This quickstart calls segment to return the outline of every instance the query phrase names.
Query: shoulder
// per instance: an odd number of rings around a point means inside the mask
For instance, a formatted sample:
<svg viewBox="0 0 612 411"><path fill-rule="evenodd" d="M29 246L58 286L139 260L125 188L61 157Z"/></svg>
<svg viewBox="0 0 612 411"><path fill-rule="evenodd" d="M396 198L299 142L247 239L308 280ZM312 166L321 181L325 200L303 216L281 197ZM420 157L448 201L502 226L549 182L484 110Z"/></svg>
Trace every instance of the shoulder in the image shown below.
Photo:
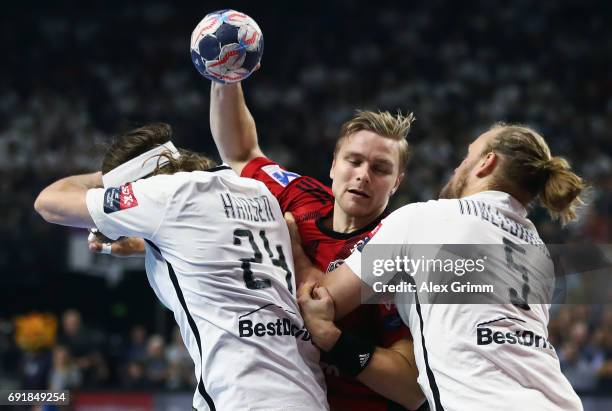
<svg viewBox="0 0 612 411"><path fill-rule="evenodd" d="M243 169L240 175L242 177L262 179L260 178L269 178L275 181L279 184L285 187L292 181L301 176L293 171L290 171L274 161L266 157L257 157L248 162Z"/></svg>
<svg viewBox="0 0 612 411"><path fill-rule="evenodd" d="M218 183L231 182L245 184L252 180L239 177L236 173L227 167L215 168L210 170L183 172L178 172L171 175L159 175L150 178L159 180L151 180L164 184L175 186L189 185L195 183L207 183L220 182Z"/></svg>
<svg viewBox="0 0 612 411"><path fill-rule="evenodd" d="M181 186L184 185L190 181L189 173L177 173L168 175L162 174L153 176L131 183L136 191L142 191L170 194L175 191Z"/></svg>
<svg viewBox="0 0 612 411"><path fill-rule="evenodd" d="M161 174L142 179L130 184L133 190L136 195L145 195L160 198L167 198L179 193L184 193L188 191L193 191L195 185L205 184L207 187L214 181L219 179L219 176L212 175L215 173L210 173L199 171L193 171L191 172L180 172L172 174Z"/></svg>
<svg viewBox="0 0 612 411"><path fill-rule="evenodd" d="M459 201L455 199L442 199L440 200L431 200L424 202L419 202L407 204L392 212L387 218L394 216L394 218L403 217L424 216L430 214L444 213L455 209L459 209Z"/></svg>
<svg viewBox="0 0 612 411"><path fill-rule="evenodd" d="M408 227L416 228L422 226L426 226L430 227L432 223L442 224L460 213L459 201L455 199L444 199L440 200L432 200L425 202L410 203L399 208L391 213L381 221L381 225L392 226L399 230Z"/></svg>

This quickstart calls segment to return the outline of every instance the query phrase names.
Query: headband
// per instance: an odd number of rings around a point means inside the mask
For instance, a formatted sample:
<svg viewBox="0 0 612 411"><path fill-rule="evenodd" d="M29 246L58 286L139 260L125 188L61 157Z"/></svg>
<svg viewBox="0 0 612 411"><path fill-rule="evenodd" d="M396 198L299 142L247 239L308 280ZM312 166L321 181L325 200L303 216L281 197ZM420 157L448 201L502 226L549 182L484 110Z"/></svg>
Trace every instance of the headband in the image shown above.
<svg viewBox="0 0 612 411"><path fill-rule="evenodd" d="M158 166L162 166L169 162L169 158L160 155L166 151L170 151L172 157L176 159L181 155L171 141L167 142L148 151L116 167L102 176L104 187L116 187L145 177L154 172Z"/></svg>

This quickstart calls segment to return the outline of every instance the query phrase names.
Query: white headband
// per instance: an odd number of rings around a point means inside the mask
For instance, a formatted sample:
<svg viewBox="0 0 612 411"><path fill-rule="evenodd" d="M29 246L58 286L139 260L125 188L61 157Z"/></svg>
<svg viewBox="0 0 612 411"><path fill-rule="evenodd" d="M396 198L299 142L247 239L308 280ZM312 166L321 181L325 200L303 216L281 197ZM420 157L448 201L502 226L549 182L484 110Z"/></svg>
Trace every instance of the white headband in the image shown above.
<svg viewBox="0 0 612 411"><path fill-rule="evenodd" d="M180 154L171 141L167 142L144 153L120 165L102 176L104 187L116 187L126 183L135 181L144 177L152 173L158 166L162 166L170 161L168 158L160 155L164 152L169 151L174 159L180 158Z"/></svg>

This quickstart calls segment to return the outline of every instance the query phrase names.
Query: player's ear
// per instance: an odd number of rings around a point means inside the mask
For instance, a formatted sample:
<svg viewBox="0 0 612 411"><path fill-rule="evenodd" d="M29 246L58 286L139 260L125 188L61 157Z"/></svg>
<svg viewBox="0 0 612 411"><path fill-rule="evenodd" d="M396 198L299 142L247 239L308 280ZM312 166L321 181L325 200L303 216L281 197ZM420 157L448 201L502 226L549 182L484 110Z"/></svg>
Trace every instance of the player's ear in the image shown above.
<svg viewBox="0 0 612 411"><path fill-rule="evenodd" d="M492 174L500 159L498 155L493 151L492 151L483 156L481 160L477 163L476 176L480 178L485 177Z"/></svg>
<svg viewBox="0 0 612 411"><path fill-rule="evenodd" d="M334 180L334 171L336 162L335 155L334 157L331 166L329 174L330 179Z"/></svg>
<svg viewBox="0 0 612 411"><path fill-rule="evenodd" d="M405 173L400 173L396 179L396 181L392 189L389 194L389 196L391 196L395 194L399 187L405 176Z"/></svg>

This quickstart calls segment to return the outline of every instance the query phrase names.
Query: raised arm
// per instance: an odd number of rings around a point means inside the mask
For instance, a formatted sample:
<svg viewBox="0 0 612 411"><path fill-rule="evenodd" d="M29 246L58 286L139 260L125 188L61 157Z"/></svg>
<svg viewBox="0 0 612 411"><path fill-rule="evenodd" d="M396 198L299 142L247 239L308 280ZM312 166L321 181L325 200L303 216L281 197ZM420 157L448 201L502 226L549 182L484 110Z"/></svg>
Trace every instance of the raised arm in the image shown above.
<svg viewBox="0 0 612 411"><path fill-rule="evenodd" d="M229 164L236 173L240 174L245 165L254 158L263 156L258 144L256 127L254 119L248 109L240 83L229 84L223 85L212 81L211 88L210 119L211 132L218 150L223 161Z"/></svg>

